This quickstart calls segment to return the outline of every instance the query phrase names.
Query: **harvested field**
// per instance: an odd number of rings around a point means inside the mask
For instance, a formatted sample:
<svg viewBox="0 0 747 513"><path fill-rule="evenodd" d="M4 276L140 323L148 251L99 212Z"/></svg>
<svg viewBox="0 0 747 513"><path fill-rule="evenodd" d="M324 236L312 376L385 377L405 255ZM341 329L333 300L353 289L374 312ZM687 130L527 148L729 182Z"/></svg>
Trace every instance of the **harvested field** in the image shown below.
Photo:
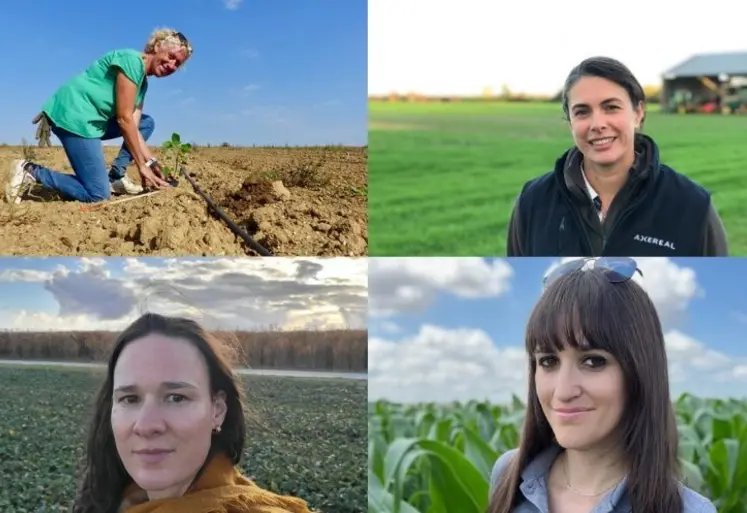
<svg viewBox="0 0 747 513"><path fill-rule="evenodd" d="M199 187L213 199L227 215L258 242L277 256L366 256L368 251L367 186L367 148L353 147L283 148L200 148L190 155L186 166ZM139 198L119 204L102 204L90 210L82 210L85 204L63 200L37 187L31 190L20 205L0 204L0 254L18 256L48 255L69 256L239 256L256 254L215 215L183 176L177 187L151 196ZM5 146L0 148L0 179L5 184L12 160L31 155L35 162L63 172L73 173L62 148L28 148ZM119 147L105 146L107 161L112 160ZM129 176L139 181L137 170L131 165Z"/></svg>

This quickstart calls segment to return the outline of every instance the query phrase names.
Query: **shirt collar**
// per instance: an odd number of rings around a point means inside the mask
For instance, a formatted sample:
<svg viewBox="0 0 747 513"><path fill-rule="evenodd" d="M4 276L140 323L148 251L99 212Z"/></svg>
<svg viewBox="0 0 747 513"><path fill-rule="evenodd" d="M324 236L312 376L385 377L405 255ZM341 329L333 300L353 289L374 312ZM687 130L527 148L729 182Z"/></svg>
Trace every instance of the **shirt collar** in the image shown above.
<svg viewBox="0 0 747 513"><path fill-rule="evenodd" d="M581 173L588 192L591 199L593 200L598 197L598 194L594 189L588 180L586 176L585 171L582 162L580 166L581 168Z"/></svg>
<svg viewBox="0 0 747 513"><path fill-rule="evenodd" d="M520 490L528 500L544 511L548 511L547 482L552 465L563 449L557 443L553 444L538 454L525 468L521 474ZM626 510L629 504L627 494L627 475L613 489L603 496L601 502L594 511L609 513L613 512L617 506L622 510ZM541 502L538 505L535 501Z"/></svg>
<svg viewBox="0 0 747 513"><path fill-rule="evenodd" d="M601 199L598 194L587 179L582 162L580 165L581 172L588 194L591 199L593 205L601 221L605 218L601 210Z"/></svg>

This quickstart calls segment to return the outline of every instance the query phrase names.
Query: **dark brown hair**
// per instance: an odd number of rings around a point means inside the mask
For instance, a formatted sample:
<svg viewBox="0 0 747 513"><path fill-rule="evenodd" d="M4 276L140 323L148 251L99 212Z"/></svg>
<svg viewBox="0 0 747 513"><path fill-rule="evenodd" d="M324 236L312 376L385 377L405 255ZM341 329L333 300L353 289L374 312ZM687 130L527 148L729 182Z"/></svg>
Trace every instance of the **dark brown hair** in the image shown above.
<svg viewBox="0 0 747 513"><path fill-rule="evenodd" d="M497 483L487 513L510 513L522 497L519 488L521 472L539 453L557 442L539 403L534 377L536 369L535 351L559 351L566 347L604 350L616 357L623 371L625 387L625 406L618 430L624 453L628 458L627 493L633 510L637 513L681 513L683 505L679 490L680 466L677 453L678 439L676 420L670 397L664 338L658 314L647 293L634 281L612 284L597 270L573 272L559 278L547 288L531 314L526 331L525 344L529 362L529 393L519 450Z"/></svg>
<svg viewBox="0 0 747 513"><path fill-rule="evenodd" d="M207 366L211 395L215 396L221 391L225 393L227 411L220 433L213 435L210 449L205 464L217 453L225 453L235 465L240 462L246 434L242 390L232 373L230 366L229 347L222 345L212 337L196 322L185 318L168 317L148 312L135 321L121 333L115 342L108 364L107 375L95 399L93 418L89 429L86 447L87 452L80 485L73 508L73 513L116 513L125 490L132 480L123 465L117 451L111 424L111 417L114 369L123 350L129 343L155 333L187 341L199 350Z"/></svg>
<svg viewBox="0 0 747 513"><path fill-rule="evenodd" d="M592 57L585 60L573 68L567 77L562 92L561 99L564 116L566 120L570 120L568 97L570 90L581 77L597 77L609 80L622 87L627 93L634 110L643 102L644 107L646 100L644 89L628 67L619 61L608 57ZM645 120L645 109L640 126L643 127Z"/></svg>

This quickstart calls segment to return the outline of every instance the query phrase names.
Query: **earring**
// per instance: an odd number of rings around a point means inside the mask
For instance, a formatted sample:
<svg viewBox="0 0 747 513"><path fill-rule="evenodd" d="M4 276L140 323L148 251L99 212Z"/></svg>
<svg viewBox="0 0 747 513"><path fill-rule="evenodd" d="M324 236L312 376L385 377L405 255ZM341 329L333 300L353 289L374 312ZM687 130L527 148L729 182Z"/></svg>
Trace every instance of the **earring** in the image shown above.
<svg viewBox="0 0 747 513"><path fill-rule="evenodd" d="M221 425L217 426L213 429L213 433L215 434L219 434L221 431Z"/></svg>

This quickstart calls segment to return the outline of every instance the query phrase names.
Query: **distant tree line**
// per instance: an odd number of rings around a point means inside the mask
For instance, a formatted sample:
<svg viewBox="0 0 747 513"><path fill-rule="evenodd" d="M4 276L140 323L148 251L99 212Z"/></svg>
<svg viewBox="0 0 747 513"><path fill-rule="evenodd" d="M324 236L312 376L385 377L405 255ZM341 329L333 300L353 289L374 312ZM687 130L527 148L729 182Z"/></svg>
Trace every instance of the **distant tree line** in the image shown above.
<svg viewBox="0 0 747 513"><path fill-rule="evenodd" d="M480 96L436 96L413 93L402 94L398 93L392 93L388 95L373 95L368 97L369 101L398 103L409 102L433 102L437 103L464 102L494 102L498 101L509 102L539 102L560 103L562 95L562 90L553 95L536 95L514 92L505 84L498 93L486 88ZM661 87L655 84L643 87L648 103L655 104L660 103Z"/></svg>
<svg viewBox="0 0 747 513"><path fill-rule="evenodd" d="M348 372L367 372L367 330L294 331L273 331L261 332L223 331L211 333L222 341L236 349L240 359L237 365L260 369L306 370ZM95 331L58 331L36 332L0 331L0 358L6 359L105 362L117 336L117 332Z"/></svg>

